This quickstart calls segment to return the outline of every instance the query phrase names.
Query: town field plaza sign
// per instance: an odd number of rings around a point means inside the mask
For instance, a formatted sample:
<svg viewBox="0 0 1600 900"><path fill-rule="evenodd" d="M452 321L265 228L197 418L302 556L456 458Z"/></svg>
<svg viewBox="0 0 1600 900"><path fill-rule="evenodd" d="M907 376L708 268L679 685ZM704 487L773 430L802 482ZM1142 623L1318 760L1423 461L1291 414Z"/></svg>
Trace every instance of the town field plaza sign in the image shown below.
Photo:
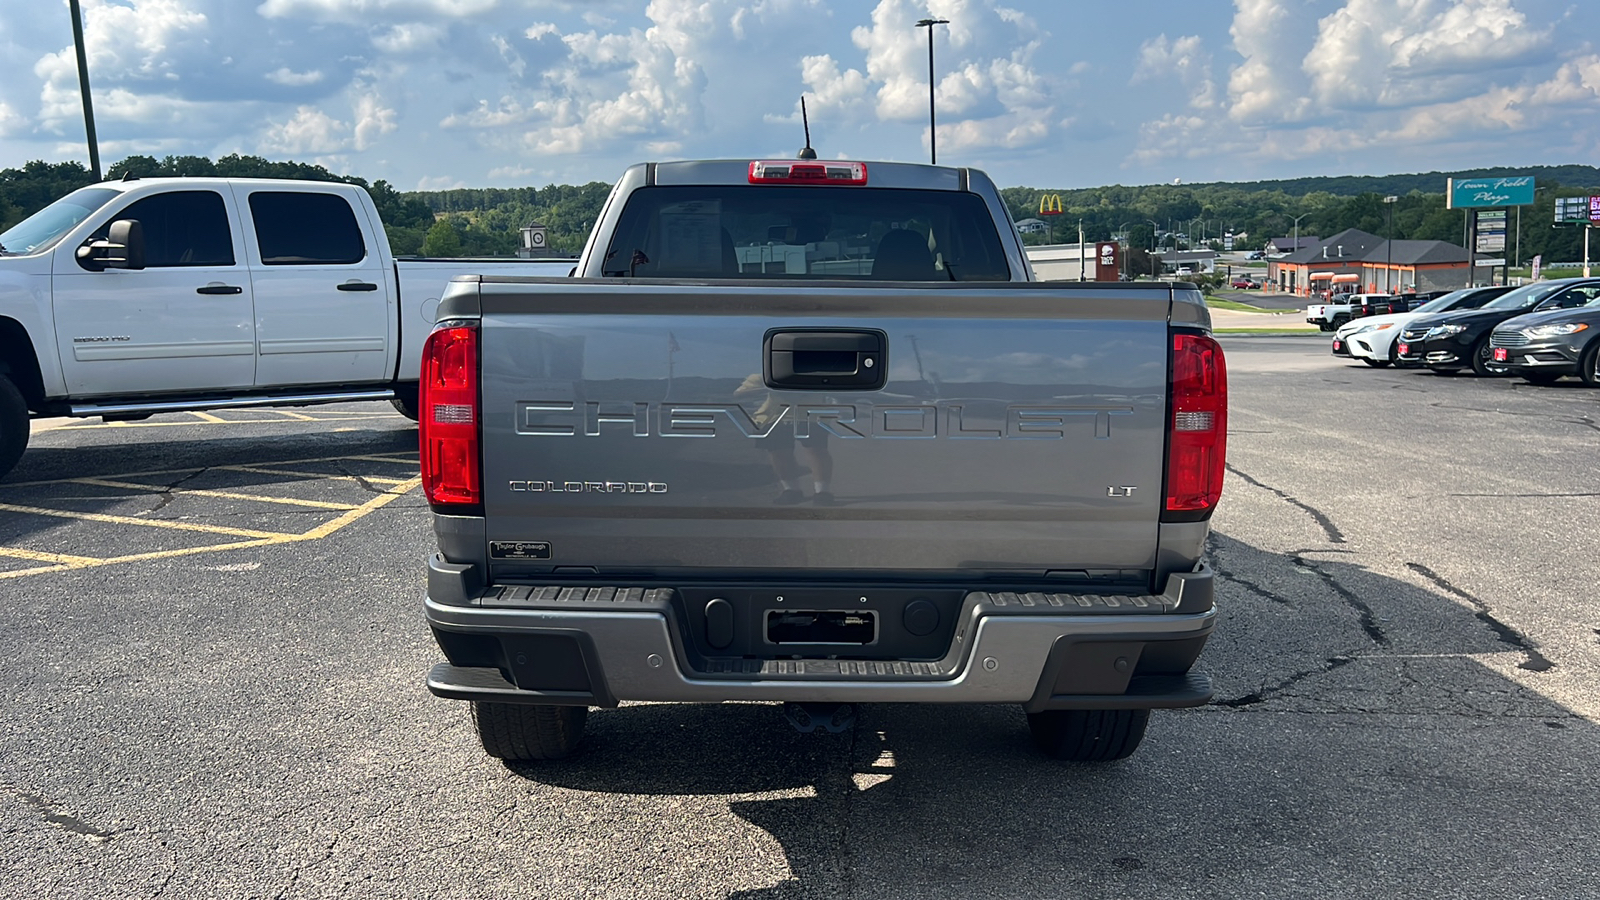
<svg viewBox="0 0 1600 900"><path fill-rule="evenodd" d="M1467 179L1447 179L1447 209L1463 209L1533 205L1535 196L1535 180L1533 176L1507 176L1503 177Z"/></svg>

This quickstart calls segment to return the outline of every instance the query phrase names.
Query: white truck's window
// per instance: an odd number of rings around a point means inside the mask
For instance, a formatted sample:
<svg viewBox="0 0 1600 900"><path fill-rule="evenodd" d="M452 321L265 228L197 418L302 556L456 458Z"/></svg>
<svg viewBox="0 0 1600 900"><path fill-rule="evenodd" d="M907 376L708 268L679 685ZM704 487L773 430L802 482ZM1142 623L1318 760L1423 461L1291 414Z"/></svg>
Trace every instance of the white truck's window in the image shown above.
<svg viewBox="0 0 1600 900"><path fill-rule="evenodd" d="M118 190L103 188L83 188L52 203L0 234L0 254L28 254L48 250L64 235L90 215L120 194Z"/></svg>
<svg viewBox="0 0 1600 900"><path fill-rule="evenodd" d="M367 254L361 232L349 203L344 197L331 193L258 191L249 195L249 205L263 264L268 265L347 265L361 262Z"/></svg>
<svg viewBox="0 0 1600 900"><path fill-rule="evenodd" d="M235 264L232 236L225 204L220 194L214 191L203 190L162 193L140 199L113 214L104 226L97 230L95 238L105 238L111 220L133 219L141 223L145 246L145 264L147 268L231 266Z"/></svg>
<svg viewBox="0 0 1600 900"><path fill-rule="evenodd" d="M861 187L730 186L669 186L638 189L628 197L603 266L604 275L615 277L653 277L916 280L933 281L1006 281L1011 276L991 213L978 195L953 191L878 189Z"/></svg>

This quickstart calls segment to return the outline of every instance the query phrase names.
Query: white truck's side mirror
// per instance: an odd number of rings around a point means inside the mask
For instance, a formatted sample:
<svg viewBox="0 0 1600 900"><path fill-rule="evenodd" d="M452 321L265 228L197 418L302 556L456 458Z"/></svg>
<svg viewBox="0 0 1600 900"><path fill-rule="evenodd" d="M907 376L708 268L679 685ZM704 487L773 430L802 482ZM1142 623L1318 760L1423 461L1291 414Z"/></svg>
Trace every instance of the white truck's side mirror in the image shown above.
<svg viewBox="0 0 1600 900"><path fill-rule="evenodd" d="M94 271L101 271L108 268L145 269L145 248L141 224L138 220L120 219L111 223L106 240L93 240L78 248L76 256L81 266Z"/></svg>

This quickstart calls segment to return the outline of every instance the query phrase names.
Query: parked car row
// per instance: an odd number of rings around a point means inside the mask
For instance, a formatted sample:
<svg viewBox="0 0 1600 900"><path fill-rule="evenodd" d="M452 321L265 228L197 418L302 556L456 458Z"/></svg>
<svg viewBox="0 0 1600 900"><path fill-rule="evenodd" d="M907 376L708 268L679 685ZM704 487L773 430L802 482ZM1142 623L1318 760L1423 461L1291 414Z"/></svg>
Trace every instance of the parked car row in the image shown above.
<svg viewBox="0 0 1600 900"><path fill-rule="evenodd" d="M1381 293L1336 293L1325 298L1325 302L1308 305L1305 312L1307 322L1318 326L1321 331L1336 331L1352 320L1374 316L1381 316L1417 310L1424 304L1444 295L1445 291L1424 293L1387 294Z"/></svg>
<svg viewBox="0 0 1600 900"><path fill-rule="evenodd" d="M1441 375L1470 370L1479 376L1516 375L1532 383L1547 384L1567 375L1579 376L1589 386L1600 386L1600 278L1568 278L1515 287L1467 288L1441 296L1412 311L1350 320L1338 329L1332 343L1332 354L1361 360L1371 366L1424 366Z"/></svg>

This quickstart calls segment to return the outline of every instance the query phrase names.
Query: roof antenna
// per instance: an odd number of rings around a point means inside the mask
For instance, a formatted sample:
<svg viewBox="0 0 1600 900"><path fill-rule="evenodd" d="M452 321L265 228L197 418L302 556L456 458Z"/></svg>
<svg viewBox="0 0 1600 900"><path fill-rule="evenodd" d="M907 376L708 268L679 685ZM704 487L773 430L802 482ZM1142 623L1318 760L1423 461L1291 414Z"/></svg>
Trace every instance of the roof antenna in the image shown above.
<svg viewBox="0 0 1600 900"><path fill-rule="evenodd" d="M800 99L802 110L802 119L805 132L805 147L801 149L797 155L797 158L803 160L813 160L817 159L817 155L815 151L811 146L811 141L809 133L809 127L804 96L802 95Z"/></svg>

